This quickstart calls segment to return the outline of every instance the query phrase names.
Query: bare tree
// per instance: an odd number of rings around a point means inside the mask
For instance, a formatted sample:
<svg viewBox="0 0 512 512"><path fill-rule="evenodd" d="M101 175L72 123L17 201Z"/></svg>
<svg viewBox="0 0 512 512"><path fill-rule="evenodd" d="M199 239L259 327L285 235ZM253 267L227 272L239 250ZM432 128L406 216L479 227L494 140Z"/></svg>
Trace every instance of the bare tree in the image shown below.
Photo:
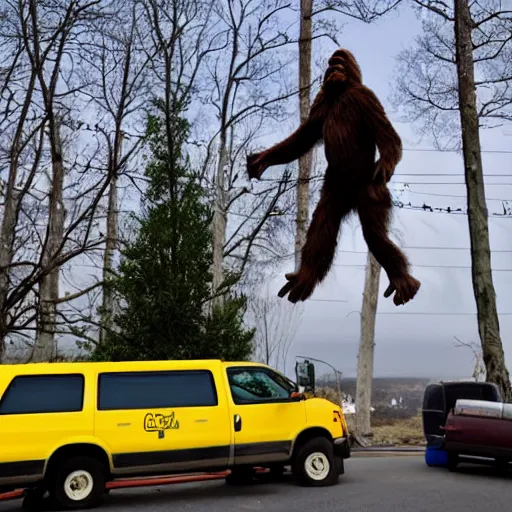
<svg viewBox="0 0 512 512"><path fill-rule="evenodd" d="M93 266L102 269L103 279L96 282L102 286L103 294L89 287L87 313L82 313L83 307L71 307L60 315L63 320L62 328L81 340L80 345L89 350L104 339L107 332L115 328L112 320L116 306L111 280L115 275L115 255L121 244L127 241L120 231L121 212L125 211L120 204L119 194L123 186L143 195L147 178L138 169L144 166L139 150L144 147L147 116L156 102L164 105L168 152L174 152L172 127L176 110L188 105L196 88L196 77L202 61L207 53L215 49L214 37L209 33L211 22L211 1L171 0L164 2L134 0L129 2L114 2L115 15L97 24L95 34L86 43L85 65L81 73L98 77L89 89L90 101L97 123L86 127L103 143L106 166L105 170L110 178L104 215L106 236L102 264L96 257ZM100 301L100 319L92 312ZM91 327L98 329L98 336L91 334ZM170 186L171 195L176 187Z"/></svg>
<svg viewBox="0 0 512 512"><path fill-rule="evenodd" d="M108 3L71 1L52 5L27 1L9 4L6 16L9 22L1 27L0 36L16 52L9 64L8 76L0 96L3 108L1 121L7 129L2 134L0 160L3 169L8 168L8 176L1 236L3 249L0 273L0 335L2 348L7 334L21 336L28 341L27 332L36 331L38 343L32 357L48 359L55 351L57 305L79 297L81 293L58 297L59 269L68 262L98 247L103 242L95 228L95 216L100 199L108 185L109 177L103 173L99 181L94 181L94 175L98 169L99 147L92 145L88 150L73 154L75 158L67 158L62 149L64 144L62 129L67 126L74 137L79 129L70 114L87 85L77 80L73 71L75 63L80 61L81 45L94 21L108 15ZM82 189L78 191L73 181L68 185L63 184L66 175L72 180L81 177ZM43 206L48 199L48 210Z"/></svg>
<svg viewBox="0 0 512 512"><path fill-rule="evenodd" d="M486 374L486 370L485 365L483 360L483 356L481 346L477 343L472 341L470 342L463 342L458 338L454 336L457 342L455 346L458 347L463 347L471 350L473 358L473 371L472 376L477 382L480 381L485 380Z"/></svg>
<svg viewBox="0 0 512 512"><path fill-rule="evenodd" d="M249 315L251 322L256 328L256 332L254 340L254 354L255 360L260 361L285 373L289 349L299 326L303 307L294 307L290 304L284 302L278 298L270 295L267 289L266 295L251 297Z"/></svg>
<svg viewBox="0 0 512 512"><path fill-rule="evenodd" d="M156 53L155 49L147 48L144 39L147 27L139 20L144 11L139 1L116 2L116 14L99 24L93 38L88 42L83 73L94 73L98 78L97 82L90 92L98 121L94 129L103 136L107 150L107 171L111 178L109 185L106 212L106 232L102 271L102 298L99 343L104 339L107 332L113 328L112 318L115 310L114 295L110 281L115 277L115 261L116 253L119 248L119 191L122 184L123 173L131 188L141 178L140 173L132 173L130 168L136 168L137 157L144 135L144 113L149 101L151 81L147 73L149 63Z"/></svg>
<svg viewBox="0 0 512 512"><path fill-rule="evenodd" d="M1 111L0 126L2 135L0 161L2 176L2 187L3 211L0 235L0 362L5 352L5 339L10 321L7 306L8 295L11 284L13 270L12 265L16 248L15 247L16 227L20 213L23 196L30 187L38 167L44 135L42 122L32 122L31 108L36 82L36 71L23 62L23 48L21 38L9 37L16 22L15 12L11 11L3 13L1 37L7 43L5 47L7 63L3 70L3 80L0 90ZM19 187L21 172L25 180L25 187ZM35 153L31 166L25 163ZM29 69L29 75L25 74Z"/></svg>
<svg viewBox="0 0 512 512"><path fill-rule="evenodd" d="M414 0L424 16L423 22L425 34L418 39L416 48L404 51L399 57L401 69L396 100L402 102L409 117L423 123L423 131L431 130L439 146L444 139L453 146L462 147L464 161L468 206L468 220L471 244L473 286L476 304L480 338L487 372L487 381L497 383L506 401L512 397L509 373L505 365L492 275L487 213L479 132L480 127L494 127L512 119L512 30L512 11L503 9L499 0L485 0L469 4L466 0L455 0L453 8L443 2ZM447 137L447 129L453 134Z"/></svg>
<svg viewBox="0 0 512 512"><path fill-rule="evenodd" d="M226 282L224 264L227 259L236 260L235 272L239 277L248 261L253 247L264 244L260 236L267 220L276 209L277 199L290 188L288 174L270 186L266 182L263 189L252 193L245 180L245 153L255 138L271 120L283 119L283 107L282 102L296 94L296 89L291 87L286 70L291 61L284 51L293 41L282 27L282 13L289 11L289 4L281 0L260 0L256 3L252 0L227 0L216 5L216 14L219 20L219 30L224 36L226 41L222 51L208 61L208 72L213 85L211 94L203 102L212 105L219 121L218 127L208 141L204 161L204 175L211 180L214 192L213 245L213 305L222 304ZM228 212L238 214L240 221L229 238L227 232ZM255 198L259 205L247 213L246 209ZM245 206L241 211L236 211L241 204Z"/></svg>
<svg viewBox="0 0 512 512"><path fill-rule="evenodd" d="M431 135L437 147L444 149L462 149L462 130L459 112L459 82L457 72L457 59L455 39L455 11L449 4L424 0L415 0L416 10L421 19L423 32L416 40L416 44L398 54L397 83L392 98L395 105L406 119L414 122L421 135ZM512 41L510 33L510 11L500 9L500 0L483 0L471 4L471 18L472 60L475 72L475 87L479 124L480 128L496 128L512 120Z"/></svg>

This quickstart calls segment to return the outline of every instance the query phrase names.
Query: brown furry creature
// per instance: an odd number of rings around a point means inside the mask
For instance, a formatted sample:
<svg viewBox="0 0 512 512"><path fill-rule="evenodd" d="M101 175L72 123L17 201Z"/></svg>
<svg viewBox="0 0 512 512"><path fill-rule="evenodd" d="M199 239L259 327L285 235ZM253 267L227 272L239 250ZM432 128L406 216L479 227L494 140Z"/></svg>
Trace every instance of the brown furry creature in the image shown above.
<svg viewBox="0 0 512 512"><path fill-rule="evenodd" d="M391 124L380 102L372 90L363 85L361 71L353 55L345 49L338 49L329 60L321 89L314 101L308 119L289 137L266 151L248 156L247 162L249 178L259 178L268 167L291 162L307 152L323 138L328 163L320 200L314 213L301 256L301 265L297 272L286 274L287 283L278 294L281 298L289 294L288 300L293 303L310 298L317 284L325 278L333 262L341 221L352 211L357 211L368 248L387 273L390 283L383 296L389 298L395 291L394 300L395 305L405 304L415 296L421 283L409 273L409 263L405 255L388 237L392 200L387 184L402 156L401 139ZM377 147L381 158L375 162Z"/></svg>

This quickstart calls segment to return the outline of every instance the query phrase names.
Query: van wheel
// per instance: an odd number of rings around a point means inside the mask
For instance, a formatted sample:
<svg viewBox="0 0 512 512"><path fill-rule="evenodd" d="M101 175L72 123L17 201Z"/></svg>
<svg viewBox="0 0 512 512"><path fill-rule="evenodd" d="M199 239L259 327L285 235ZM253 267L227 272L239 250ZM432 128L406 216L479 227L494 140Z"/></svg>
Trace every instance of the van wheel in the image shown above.
<svg viewBox="0 0 512 512"><path fill-rule="evenodd" d="M56 471L53 480L49 485L52 500L61 507L69 510L91 508L98 506L101 502L105 494L105 469L102 463L96 459L87 457L74 457L65 463L60 469Z"/></svg>
<svg viewBox="0 0 512 512"><path fill-rule="evenodd" d="M329 486L337 484L339 473L339 466L336 460L332 444L328 439L321 437L310 439L299 450L292 465L292 473L300 485L314 487Z"/></svg>

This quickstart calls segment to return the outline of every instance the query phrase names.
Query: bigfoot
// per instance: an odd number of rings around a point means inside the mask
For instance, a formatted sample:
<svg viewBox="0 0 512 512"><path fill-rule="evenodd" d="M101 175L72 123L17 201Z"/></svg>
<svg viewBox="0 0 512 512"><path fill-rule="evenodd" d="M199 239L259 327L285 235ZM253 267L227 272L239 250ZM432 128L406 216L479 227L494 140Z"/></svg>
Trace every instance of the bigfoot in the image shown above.
<svg viewBox="0 0 512 512"><path fill-rule="evenodd" d="M330 57L321 89L314 101L308 118L290 137L265 151L247 156L248 177L259 179L268 167L291 162L307 152L318 142L323 139L328 164L320 199L307 232L307 238L301 254L301 265L297 271L286 275L287 282L278 294L293 303L310 298L317 284L325 278L333 262L341 221L352 211L357 211L368 248L386 272L390 283L384 294L386 298L395 293L393 300L396 305L404 304L413 299L420 287L420 282L409 273L409 263L405 255L388 237L392 200L387 184L402 156L401 139L391 124L380 102L374 93L362 83L361 71L353 55L347 50L339 49ZM376 163L376 147L379 151L379 158Z"/></svg>

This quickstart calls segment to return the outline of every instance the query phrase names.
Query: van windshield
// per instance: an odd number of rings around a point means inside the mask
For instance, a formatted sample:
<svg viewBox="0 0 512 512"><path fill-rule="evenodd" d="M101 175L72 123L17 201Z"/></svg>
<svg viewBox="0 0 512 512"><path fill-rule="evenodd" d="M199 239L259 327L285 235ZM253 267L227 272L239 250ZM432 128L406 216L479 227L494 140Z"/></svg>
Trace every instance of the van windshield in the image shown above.
<svg viewBox="0 0 512 512"><path fill-rule="evenodd" d="M291 394L295 391L295 385L290 381L274 371L262 368L230 368L228 371L228 377L231 390L234 399L241 401L255 401L279 399L285 399L290 398Z"/></svg>

